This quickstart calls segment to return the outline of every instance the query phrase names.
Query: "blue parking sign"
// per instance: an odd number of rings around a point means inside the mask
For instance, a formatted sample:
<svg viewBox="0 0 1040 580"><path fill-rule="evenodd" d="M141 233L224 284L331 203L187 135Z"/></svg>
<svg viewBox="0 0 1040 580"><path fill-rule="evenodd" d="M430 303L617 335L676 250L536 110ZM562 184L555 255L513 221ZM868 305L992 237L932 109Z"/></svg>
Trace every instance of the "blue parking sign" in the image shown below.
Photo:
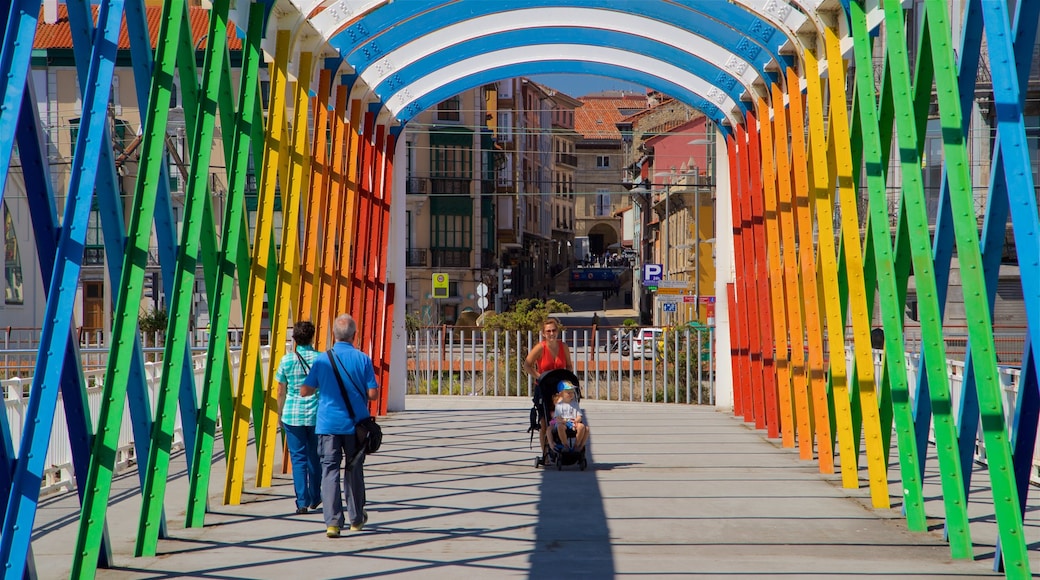
<svg viewBox="0 0 1040 580"><path fill-rule="evenodd" d="M652 285L651 282L661 281L663 273L663 268L661 264L648 263L643 265L643 279L644 285Z"/></svg>

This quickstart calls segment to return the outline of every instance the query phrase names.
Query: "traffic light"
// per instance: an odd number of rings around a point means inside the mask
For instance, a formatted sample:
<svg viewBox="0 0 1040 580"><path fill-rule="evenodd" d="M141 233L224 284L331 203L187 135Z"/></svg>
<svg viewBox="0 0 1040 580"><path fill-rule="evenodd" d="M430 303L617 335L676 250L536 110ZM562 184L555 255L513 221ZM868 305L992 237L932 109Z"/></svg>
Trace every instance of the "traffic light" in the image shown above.
<svg viewBox="0 0 1040 580"><path fill-rule="evenodd" d="M502 295L505 296L511 295L513 291L512 286L512 268L505 268L500 271L500 286Z"/></svg>
<svg viewBox="0 0 1040 580"><path fill-rule="evenodd" d="M496 312L502 312L508 302L508 298L512 293L512 268L501 268L498 272L498 280L496 296Z"/></svg>

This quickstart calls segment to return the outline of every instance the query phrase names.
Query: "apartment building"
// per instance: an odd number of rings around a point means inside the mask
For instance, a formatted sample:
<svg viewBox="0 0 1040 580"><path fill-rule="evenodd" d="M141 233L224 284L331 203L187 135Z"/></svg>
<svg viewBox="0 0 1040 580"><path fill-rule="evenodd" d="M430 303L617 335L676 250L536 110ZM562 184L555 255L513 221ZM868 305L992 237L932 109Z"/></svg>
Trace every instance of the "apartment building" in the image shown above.
<svg viewBox="0 0 1040 580"><path fill-rule="evenodd" d="M108 278L99 198L120 199L124 216L129 212L138 170L137 159L142 119L126 33L120 37L109 107L109 131L115 167L111 191L96 191L90 216L81 278L75 303L77 327L83 339L101 340L110 327L111 307L116 292ZM58 4L54 19L41 10L31 65L33 92L46 142L50 176L55 191L57 215L63 212L83 103L66 4ZM0 303L0 315L11 327L41 328L46 296L38 272L38 260L24 182L15 177L8 182L2 212L5 247L4 258L3 299ZM173 214L169 218L179 233L187 172L188 144L180 82L175 77L168 138L169 180ZM158 253L154 240L149 253L142 310L164 305ZM210 186L218 223L223 210L221 203L226 186L224 150L219 131L214 143ZM204 49L210 11L194 6L189 8L189 24L196 49ZM194 321L199 328L208 323L200 270ZM232 30L227 38L232 62L232 83L238 84L237 72L241 43ZM146 16L150 27L158 28L162 5L147 5ZM17 176L19 161L15 162L11 174ZM232 326L241 326L241 320L232 320ZM255 210L255 178L252 203Z"/></svg>

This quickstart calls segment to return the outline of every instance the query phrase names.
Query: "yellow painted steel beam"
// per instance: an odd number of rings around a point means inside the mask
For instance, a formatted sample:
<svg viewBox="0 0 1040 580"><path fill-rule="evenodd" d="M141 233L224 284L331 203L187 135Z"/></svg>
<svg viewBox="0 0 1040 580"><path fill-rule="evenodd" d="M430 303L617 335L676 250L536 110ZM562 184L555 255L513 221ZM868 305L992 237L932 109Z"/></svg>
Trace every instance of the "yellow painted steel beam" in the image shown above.
<svg viewBox="0 0 1040 580"><path fill-rule="evenodd" d="M854 171L851 149L850 124L846 108L846 70L837 31L829 25L824 31L828 66L831 73L828 79L831 100L830 115L837 172L838 195L842 207L850 210L842 211L841 222L847 274L849 309L858 379L857 383L862 410L872 505L877 508L888 508L890 504L888 485L886 452L881 427L870 337L870 318L864 274L864 264L858 214L850 208L858 208L857 189L853 179Z"/></svg>
<svg viewBox="0 0 1040 580"><path fill-rule="evenodd" d="M319 350L324 350L330 346L329 334L332 320L337 314L334 310L339 265L338 261L337 246L343 223L346 206L344 164L348 147L346 110L348 91L347 86L339 85L336 91L336 98L331 121L332 146L329 182L329 218L326 222L325 237L323 249L322 267L318 271L320 278L318 289L318 307L315 323L317 332L315 346Z"/></svg>
<svg viewBox="0 0 1040 580"><path fill-rule="evenodd" d="M809 155L812 178L811 195L817 218L819 266L819 287L822 291L830 356L829 360L842 481L843 488L859 488L857 450L853 435L852 418L844 345L844 322L839 288L837 256L833 226L833 190L828 169L828 146L825 134L823 94L820 77L812 72L818 70L818 60L810 50L804 52L807 74L806 104L809 133Z"/></svg>
<svg viewBox="0 0 1040 580"><path fill-rule="evenodd" d="M823 350L823 333L817 283L815 250L813 242L814 223L808 177L809 161L806 154L805 141L805 120L798 74L793 68L788 68L788 87L793 87L788 94L792 160L795 185L793 191L799 244L798 249L801 270L804 311L809 356L808 369L819 465L821 473L834 473L833 446L828 409L826 372Z"/></svg>
<svg viewBox="0 0 1040 580"><path fill-rule="evenodd" d="M256 223L248 285L249 289L244 320L244 332L237 391L234 398L233 419L223 500L224 505L241 503L254 388L257 378L260 348L260 334L266 288L267 267L272 243L273 218L278 175L275 168L279 166L279 152L287 137L287 128L285 123L287 70L290 50L290 31L277 31L275 58L269 69L270 84L270 102L261 169L261 183L257 204Z"/></svg>
<svg viewBox="0 0 1040 580"><path fill-rule="evenodd" d="M793 448L795 444L794 411L787 329L787 310L784 303L784 276L781 258L781 243L778 219L777 178L776 165L774 159L774 141L773 124L766 101L760 97L756 104L760 126L760 138L762 145L762 170L764 190L764 215L770 288L770 298L772 306L772 329L775 346L775 371L778 387L780 428L782 444L785 448Z"/></svg>
<svg viewBox="0 0 1040 580"><path fill-rule="evenodd" d="M789 345L797 431L797 437L800 459L811 459L813 455L813 443L808 388L808 380L805 357L801 286L795 249L795 220L791 177L792 173L791 160L789 153L787 111L783 104L783 94L778 84L773 84L773 92L775 136L778 184L778 206L786 291L785 304L789 326Z"/></svg>
<svg viewBox="0 0 1040 580"><path fill-rule="evenodd" d="M257 442L258 456L256 475L256 487L267 487L271 485L273 474L274 455L279 418L275 375L287 338L297 267L300 261L299 236L300 213L305 203L305 193L309 188L310 159L308 118L310 101L309 92L312 73L313 52L300 52L294 103L293 133L291 143L291 160L288 171L289 189L283 192L281 252L270 331L270 363L268 367L261 432Z"/></svg>

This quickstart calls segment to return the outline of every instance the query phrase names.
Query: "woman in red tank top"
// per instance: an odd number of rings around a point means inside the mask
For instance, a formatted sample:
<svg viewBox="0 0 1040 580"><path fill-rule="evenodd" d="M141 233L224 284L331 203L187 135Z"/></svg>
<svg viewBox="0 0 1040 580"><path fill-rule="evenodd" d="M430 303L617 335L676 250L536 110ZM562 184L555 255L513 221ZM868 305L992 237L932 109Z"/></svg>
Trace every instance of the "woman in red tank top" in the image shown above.
<svg viewBox="0 0 1040 580"><path fill-rule="evenodd" d="M536 379L541 375L551 370L564 369L573 371L573 366L566 344L558 338L559 328L559 322L554 318L549 318L544 322L542 333L543 340L534 346L526 358L524 365L525 370L531 377Z"/></svg>
<svg viewBox="0 0 1040 580"><path fill-rule="evenodd" d="M560 323L554 318L548 318L543 324L542 334L543 340L533 347L524 362L524 369L530 376L536 380L546 372L559 369L564 369L573 372L573 365L566 344L558 338ZM547 421L550 417L540 417L539 437L543 454L543 462L546 456L546 447L552 443L547 436Z"/></svg>

